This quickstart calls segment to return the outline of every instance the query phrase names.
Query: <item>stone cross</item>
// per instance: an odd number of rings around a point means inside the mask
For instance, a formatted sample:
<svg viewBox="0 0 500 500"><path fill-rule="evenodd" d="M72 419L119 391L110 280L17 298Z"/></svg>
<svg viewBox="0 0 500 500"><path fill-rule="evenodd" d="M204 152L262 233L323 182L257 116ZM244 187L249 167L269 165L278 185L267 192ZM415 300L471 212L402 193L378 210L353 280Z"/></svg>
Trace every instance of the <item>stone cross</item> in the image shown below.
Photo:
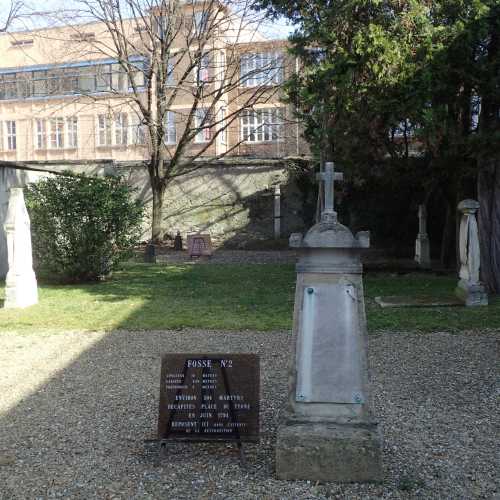
<svg viewBox="0 0 500 500"><path fill-rule="evenodd" d="M334 171L334 162L326 162L325 165L324 172L317 173L317 179L323 181L324 197L324 207L321 216L321 222L337 222L337 214L334 209L334 181L343 181L343 173Z"/></svg>

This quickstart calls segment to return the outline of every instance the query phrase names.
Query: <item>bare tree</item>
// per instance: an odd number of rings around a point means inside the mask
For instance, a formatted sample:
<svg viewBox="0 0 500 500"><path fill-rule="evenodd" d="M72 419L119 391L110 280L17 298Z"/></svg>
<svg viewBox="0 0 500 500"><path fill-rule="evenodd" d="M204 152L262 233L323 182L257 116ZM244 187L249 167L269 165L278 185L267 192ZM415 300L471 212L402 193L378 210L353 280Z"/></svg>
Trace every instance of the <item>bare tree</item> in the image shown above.
<svg viewBox="0 0 500 500"><path fill-rule="evenodd" d="M2 20L0 18L0 32L5 32L11 26L14 21L20 17L22 8L24 7L24 3L20 0L11 0L7 11L6 17Z"/></svg>
<svg viewBox="0 0 500 500"><path fill-rule="evenodd" d="M270 52L256 64L252 59L252 42L266 40L258 33L263 17L251 9L250 0L238 0L231 2L215 0L78 0L80 18L102 23L106 36L91 36L84 24L72 25L73 37L80 36L85 45L104 57L114 60L119 67L118 75L113 75L109 91L118 111L125 104L137 114L137 140L146 142L149 147L149 158L147 163L153 198L152 221L152 241L160 240L162 231L162 213L166 189L173 179L199 168L203 156L203 164L215 161L233 152L244 138L240 135L233 139L230 146L220 146L237 119L260 104L275 101L284 59L276 52ZM277 134L279 125L274 114L261 125L260 133ZM251 133L258 133L255 129L246 129Z"/></svg>

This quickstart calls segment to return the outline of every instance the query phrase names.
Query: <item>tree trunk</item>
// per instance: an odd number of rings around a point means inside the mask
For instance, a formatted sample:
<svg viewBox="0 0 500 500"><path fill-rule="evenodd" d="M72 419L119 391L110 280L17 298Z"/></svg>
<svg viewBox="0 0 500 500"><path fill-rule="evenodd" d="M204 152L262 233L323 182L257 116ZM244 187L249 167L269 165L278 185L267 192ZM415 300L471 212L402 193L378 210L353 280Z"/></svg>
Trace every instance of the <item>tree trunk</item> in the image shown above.
<svg viewBox="0 0 500 500"><path fill-rule="evenodd" d="M490 293L500 294L500 160L489 161L488 165L482 165L479 171L478 178L478 200L480 204L478 222L481 257L481 279Z"/></svg>
<svg viewBox="0 0 500 500"><path fill-rule="evenodd" d="M152 182L153 207L152 208L152 225L151 242L155 243L159 243L162 239L162 234L163 230L162 226L163 214L163 208L165 189L162 184Z"/></svg>

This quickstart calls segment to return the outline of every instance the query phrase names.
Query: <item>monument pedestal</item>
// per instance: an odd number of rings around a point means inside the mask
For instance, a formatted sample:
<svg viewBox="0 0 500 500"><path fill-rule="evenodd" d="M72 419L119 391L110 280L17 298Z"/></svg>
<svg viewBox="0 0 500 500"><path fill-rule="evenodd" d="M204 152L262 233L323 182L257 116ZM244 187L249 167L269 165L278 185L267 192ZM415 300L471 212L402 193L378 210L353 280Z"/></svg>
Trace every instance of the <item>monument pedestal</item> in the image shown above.
<svg viewBox="0 0 500 500"><path fill-rule="evenodd" d="M305 420L301 422L283 418L278 432L277 445L277 474L280 479L297 479L327 482L331 481L344 482L359 482L376 481L382 479L380 450L381 446L380 439L376 424L342 424L326 421L318 422Z"/></svg>
<svg viewBox="0 0 500 500"><path fill-rule="evenodd" d="M421 268L431 268L430 253L430 248L429 239L427 234L418 234L417 238L415 242L415 260Z"/></svg>
<svg viewBox="0 0 500 500"><path fill-rule="evenodd" d="M461 279L460 279L455 290L455 295L467 306L471 306L488 305L488 295L484 286L480 283L474 283Z"/></svg>
<svg viewBox="0 0 500 500"><path fill-rule="evenodd" d="M276 465L277 476L282 479L298 479L345 482L362 481L378 481L382 479L381 442L376 423L372 420L369 405L365 314L360 251L369 247L369 233L361 232L354 237L350 230L338 222L333 208L333 200L325 189L325 209L320 222L311 228L303 239L301 233L290 236L290 246L297 249L298 256L293 335L294 351L289 373L289 394L287 406L281 417L278 431ZM332 183L334 177L331 165L325 176Z"/></svg>

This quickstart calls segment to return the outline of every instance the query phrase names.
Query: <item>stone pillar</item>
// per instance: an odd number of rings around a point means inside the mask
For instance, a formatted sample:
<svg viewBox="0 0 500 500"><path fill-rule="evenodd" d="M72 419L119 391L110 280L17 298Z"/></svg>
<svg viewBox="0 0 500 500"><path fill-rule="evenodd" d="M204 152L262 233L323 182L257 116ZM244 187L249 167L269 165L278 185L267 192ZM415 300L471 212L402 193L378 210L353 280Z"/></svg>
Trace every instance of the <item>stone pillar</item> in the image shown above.
<svg viewBox="0 0 500 500"><path fill-rule="evenodd" d="M281 236L281 196L280 185L274 187L274 238L278 240Z"/></svg>
<svg viewBox="0 0 500 500"><path fill-rule="evenodd" d="M362 481L377 481L382 479L381 442L376 423L372 420L369 405L366 341L366 326L360 250L369 247L369 232L360 232L354 237L350 230L337 221L337 215L333 208L333 197L331 192L325 199L326 203L320 222L311 228L305 236L294 234L290 236L290 246L297 249L298 256L293 335L294 350L289 373L289 390L287 406L281 413L277 441L276 471L279 478L345 482ZM325 175L332 191L335 178L331 169Z"/></svg>
<svg viewBox="0 0 500 500"><path fill-rule="evenodd" d="M422 204L423 205L419 205L418 213L419 225L419 232L415 244L415 261L423 268L430 268L431 264L430 255L430 247L429 240L426 227L427 221L427 217L426 206Z"/></svg>
<svg viewBox="0 0 500 500"><path fill-rule="evenodd" d="M467 199L459 202L458 209L462 214L460 225L459 241L460 261L459 281L456 290L456 294L467 306L488 305L488 297L484 287L479 279L480 263L480 252L477 220L475 215L479 208L479 204L476 200Z"/></svg>
<svg viewBox="0 0 500 500"><path fill-rule="evenodd" d="M38 303L37 284L35 274L33 270L30 222L24 199L22 188L11 188L9 202L4 227L6 235L8 256L8 272L6 278L6 293L5 308L21 308Z"/></svg>

